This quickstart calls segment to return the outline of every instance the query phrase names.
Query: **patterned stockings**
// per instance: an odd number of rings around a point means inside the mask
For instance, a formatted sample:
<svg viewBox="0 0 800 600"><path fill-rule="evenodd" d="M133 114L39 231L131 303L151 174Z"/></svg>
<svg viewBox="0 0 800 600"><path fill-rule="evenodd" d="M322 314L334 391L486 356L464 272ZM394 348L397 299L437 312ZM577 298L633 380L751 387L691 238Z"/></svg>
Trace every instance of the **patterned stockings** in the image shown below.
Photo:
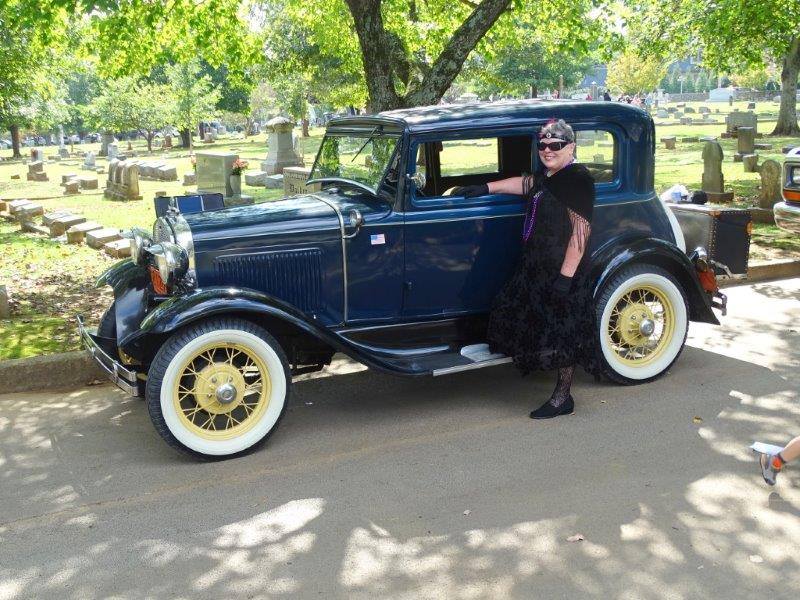
<svg viewBox="0 0 800 600"><path fill-rule="evenodd" d="M575 365L571 365L571 366L558 369L558 376L555 388L548 402L554 407L559 407L567 400L570 395L570 390L573 376L575 369Z"/></svg>

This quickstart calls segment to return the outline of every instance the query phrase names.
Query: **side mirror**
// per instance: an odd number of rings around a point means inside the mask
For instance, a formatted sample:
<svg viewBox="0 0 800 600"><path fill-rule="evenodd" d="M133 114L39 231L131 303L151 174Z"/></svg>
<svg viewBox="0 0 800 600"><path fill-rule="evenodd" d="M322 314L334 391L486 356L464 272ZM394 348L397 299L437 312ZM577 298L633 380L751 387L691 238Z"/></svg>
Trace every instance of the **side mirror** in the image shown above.
<svg viewBox="0 0 800 600"><path fill-rule="evenodd" d="M409 176L409 180L413 183L417 190L423 190L426 184L426 177L424 173L425 172L417 171L414 174Z"/></svg>

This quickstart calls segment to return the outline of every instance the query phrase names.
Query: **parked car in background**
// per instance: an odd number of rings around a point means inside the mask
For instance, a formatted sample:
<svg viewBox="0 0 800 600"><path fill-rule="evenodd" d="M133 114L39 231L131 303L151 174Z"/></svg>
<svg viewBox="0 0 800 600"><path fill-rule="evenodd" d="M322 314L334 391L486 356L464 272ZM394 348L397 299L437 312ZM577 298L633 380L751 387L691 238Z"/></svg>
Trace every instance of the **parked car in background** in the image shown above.
<svg viewBox="0 0 800 600"><path fill-rule="evenodd" d="M289 400L293 375L322 369L338 351L378 371L405 376L439 376L511 362L511 357L491 355L483 344L492 300L509 277L520 254L526 200L518 195L492 194L470 199L453 195L454 188L535 172L539 167L537 131L551 118L564 118L577 132L577 156L595 176L597 197L590 246L599 359L606 377L620 384L645 383L663 375L681 354L690 320L718 324L712 307L725 309L725 298L718 290L711 259L704 248L687 248L679 222L654 192L654 122L646 112L621 103L528 100L482 104L434 106L331 119L308 181L322 189L258 205L222 208L221 198L181 197L159 211L152 232L132 231L132 258L113 266L97 283L112 286L115 299L94 331L78 319L82 338L98 362L124 391L145 397L153 425L168 444L197 457L228 457L256 448L276 429Z"/></svg>
<svg viewBox="0 0 800 600"><path fill-rule="evenodd" d="M794 233L800 234L800 146L790 151L785 158L782 173L782 194L784 201L775 204L773 208L776 226Z"/></svg>

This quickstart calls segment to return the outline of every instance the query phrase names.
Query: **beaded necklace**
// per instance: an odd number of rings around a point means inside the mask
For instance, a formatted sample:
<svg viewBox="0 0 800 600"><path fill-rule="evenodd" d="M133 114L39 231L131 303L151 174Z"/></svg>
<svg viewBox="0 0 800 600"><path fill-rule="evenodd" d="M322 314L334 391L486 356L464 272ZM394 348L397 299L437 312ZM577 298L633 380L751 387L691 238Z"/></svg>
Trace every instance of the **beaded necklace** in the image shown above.
<svg viewBox="0 0 800 600"><path fill-rule="evenodd" d="M533 233L538 205L544 190L539 190L532 198L528 209L523 227L523 243L527 242ZM562 168L566 168L575 162L574 156L569 163Z"/></svg>

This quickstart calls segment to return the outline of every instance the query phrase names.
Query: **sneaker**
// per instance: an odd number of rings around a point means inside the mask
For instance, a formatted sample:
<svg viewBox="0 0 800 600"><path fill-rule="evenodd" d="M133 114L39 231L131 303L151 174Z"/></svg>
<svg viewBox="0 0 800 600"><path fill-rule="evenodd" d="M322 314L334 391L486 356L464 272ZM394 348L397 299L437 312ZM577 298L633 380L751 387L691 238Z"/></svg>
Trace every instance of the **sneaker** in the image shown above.
<svg viewBox="0 0 800 600"><path fill-rule="evenodd" d="M766 454L760 454L760 464L763 478L766 483L771 486L775 486L777 474L781 471L780 467L776 468L773 461L774 455Z"/></svg>

